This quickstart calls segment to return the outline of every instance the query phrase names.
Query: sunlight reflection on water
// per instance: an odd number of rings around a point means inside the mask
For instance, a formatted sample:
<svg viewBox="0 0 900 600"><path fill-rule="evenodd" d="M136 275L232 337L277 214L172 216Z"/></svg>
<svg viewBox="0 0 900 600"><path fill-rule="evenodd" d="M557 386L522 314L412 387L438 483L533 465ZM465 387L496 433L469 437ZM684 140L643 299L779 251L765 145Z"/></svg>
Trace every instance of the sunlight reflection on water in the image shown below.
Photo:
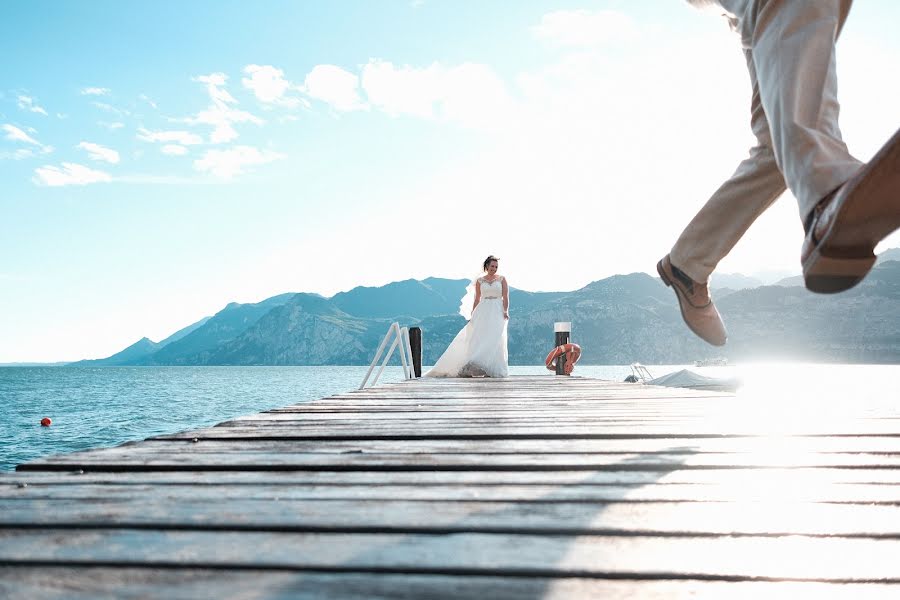
<svg viewBox="0 0 900 600"><path fill-rule="evenodd" d="M758 432L774 435L808 431L827 430L834 432L849 420L892 419L900 416L900 367L893 365L759 364L735 367L743 383L737 394L739 409L748 426ZM897 427L891 420L868 422L866 429L887 432ZM789 448L785 447L781 451L786 454ZM783 443L797 445L796 441Z"/></svg>

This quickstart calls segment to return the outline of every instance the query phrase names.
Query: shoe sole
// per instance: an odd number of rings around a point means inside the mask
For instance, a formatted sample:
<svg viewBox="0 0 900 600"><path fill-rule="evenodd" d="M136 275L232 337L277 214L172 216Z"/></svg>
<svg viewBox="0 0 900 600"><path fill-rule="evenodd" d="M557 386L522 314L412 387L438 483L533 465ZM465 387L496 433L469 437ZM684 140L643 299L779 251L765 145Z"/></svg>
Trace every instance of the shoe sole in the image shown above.
<svg viewBox="0 0 900 600"><path fill-rule="evenodd" d="M711 345L720 347L725 345L725 342L721 343L716 343L708 339L695 329L687 319L684 313L683 303L687 301L681 294L678 288L670 279L666 274L662 265L663 261L661 259L657 264L657 271L661 279L666 286L672 288L676 295L678 302L681 315L686 326L698 337Z"/></svg>
<svg viewBox="0 0 900 600"><path fill-rule="evenodd" d="M837 293L852 288L864 279L877 261L873 250L882 240L900 227L900 131L899 129L864 169L860 179L849 193L838 213L833 218L835 224L802 264L806 288L817 293Z"/></svg>

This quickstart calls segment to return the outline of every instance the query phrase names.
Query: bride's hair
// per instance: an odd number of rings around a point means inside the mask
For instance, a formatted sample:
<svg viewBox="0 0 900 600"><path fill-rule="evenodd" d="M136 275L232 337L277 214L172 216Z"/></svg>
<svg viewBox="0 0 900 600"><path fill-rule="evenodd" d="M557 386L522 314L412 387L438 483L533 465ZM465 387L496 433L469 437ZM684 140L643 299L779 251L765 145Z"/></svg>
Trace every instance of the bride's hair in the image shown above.
<svg viewBox="0 0 900 600"><path fill-rule="evenodd" d="M487 271L489 264L493 261L498 261L499 264L499 259L492 255L490 255L484 260L483 265L483 271Z"/></svg>

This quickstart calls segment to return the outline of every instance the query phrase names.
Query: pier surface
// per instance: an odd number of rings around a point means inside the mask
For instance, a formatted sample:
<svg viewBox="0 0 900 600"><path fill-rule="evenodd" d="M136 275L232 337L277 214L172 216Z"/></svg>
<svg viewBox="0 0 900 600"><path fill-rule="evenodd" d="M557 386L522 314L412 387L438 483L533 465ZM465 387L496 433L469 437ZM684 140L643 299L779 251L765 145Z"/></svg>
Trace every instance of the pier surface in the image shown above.
<svg viewBox="0 0 900 600"><path fill-rule="evenodd" d="M229 421L215 427L34 461L0 477L0 598L480 598L503 599L556 598L900 598L900 414L847 407L839 411L773 415L733 395L565 377L533 376L498 379L417 380L348 393Z"/></svg>

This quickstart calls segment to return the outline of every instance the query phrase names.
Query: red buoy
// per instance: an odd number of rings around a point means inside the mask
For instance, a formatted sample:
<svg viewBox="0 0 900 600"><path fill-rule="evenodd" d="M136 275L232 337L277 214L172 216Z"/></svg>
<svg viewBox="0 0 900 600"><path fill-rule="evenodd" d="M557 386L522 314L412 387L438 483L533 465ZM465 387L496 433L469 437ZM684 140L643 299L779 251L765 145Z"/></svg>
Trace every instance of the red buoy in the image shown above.
<svg viewBox="0 0 900 600"><path fill-rule="evenodd" d="M40 422L41 426L45 427L49 427L51 425L52 421L49 417L43 417Z"/></svg>

